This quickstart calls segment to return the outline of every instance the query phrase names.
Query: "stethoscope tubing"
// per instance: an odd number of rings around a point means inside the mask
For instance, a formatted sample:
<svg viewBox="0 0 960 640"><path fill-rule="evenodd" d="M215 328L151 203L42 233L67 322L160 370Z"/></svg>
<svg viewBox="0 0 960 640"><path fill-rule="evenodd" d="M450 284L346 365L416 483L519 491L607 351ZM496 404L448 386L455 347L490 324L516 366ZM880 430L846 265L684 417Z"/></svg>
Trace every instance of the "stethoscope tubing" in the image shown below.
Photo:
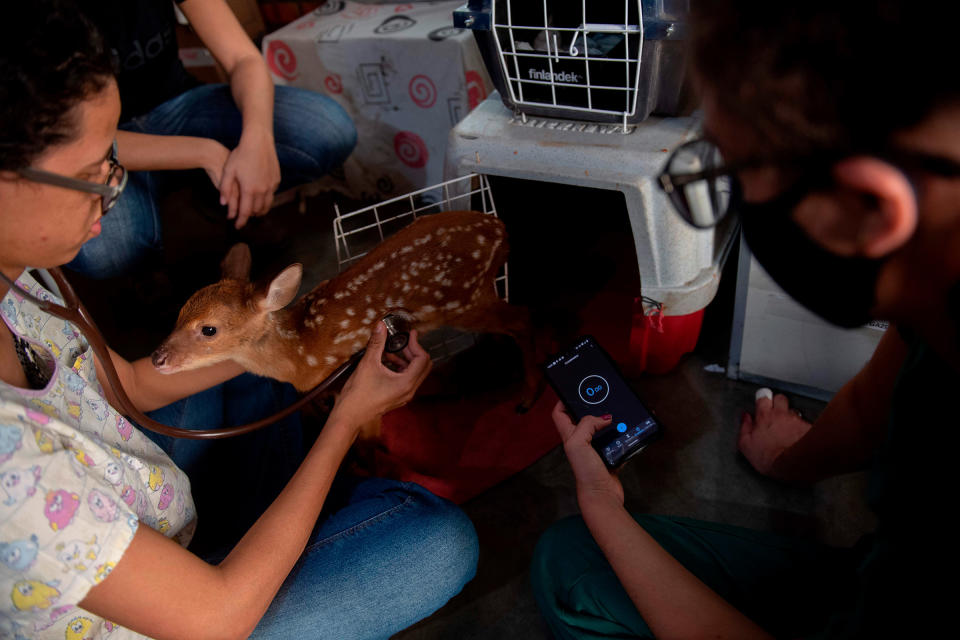
<svg viewBox="0 0 960 640"><path fill-rule="evenodd" d="M147 416L134 405L124 389L108 351L105 339L72 287L59 268L50 268L49 272L57 284L66 306L42 299L20 288L4 274L0 273L0 277L7 282L13 292L28 298L42 310L74 325L81 331L101 363L108 382L115 395L119 410L139 426L160 434L177 438L209 440L239 436L267 426L287 417L303 407L353 369L366 352L364 348L352 355L319 384L289 406L263 419L241 425L216 429L196 430L180 428L161 423Z"/></svg>

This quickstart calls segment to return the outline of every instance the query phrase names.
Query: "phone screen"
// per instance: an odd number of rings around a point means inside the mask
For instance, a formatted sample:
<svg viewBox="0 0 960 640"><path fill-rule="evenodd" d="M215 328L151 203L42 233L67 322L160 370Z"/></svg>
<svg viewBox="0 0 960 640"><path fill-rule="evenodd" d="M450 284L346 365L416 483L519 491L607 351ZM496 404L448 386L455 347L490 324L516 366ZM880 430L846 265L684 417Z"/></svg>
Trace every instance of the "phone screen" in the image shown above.
<svg viewBox="0 0 960 640"><path fill-rule="evenodd" d="M592 443L609 468L615 468L640 451L661 433L661 427L624 379L609 356L591 336L582 336L569 348L544 363L546 377L576 422L586 415L612 415L612 424L594 435Z"/></svg>

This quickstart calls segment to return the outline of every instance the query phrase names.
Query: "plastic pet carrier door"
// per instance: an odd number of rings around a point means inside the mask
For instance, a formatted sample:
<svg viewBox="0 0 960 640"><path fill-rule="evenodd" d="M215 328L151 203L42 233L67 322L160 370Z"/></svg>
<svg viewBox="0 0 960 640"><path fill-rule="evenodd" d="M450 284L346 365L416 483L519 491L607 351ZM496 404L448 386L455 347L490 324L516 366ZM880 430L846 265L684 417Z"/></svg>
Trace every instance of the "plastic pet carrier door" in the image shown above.
<svg viewBox="0 0 960 640"><path fill-rule="evenodd" d="M532 115L629 124L638 122L654 112L667 115L677 113L681 106L684 83L683 35L689 0L627 0L623 1L549 0L472 0L455 13L455 24L473 29L492 77L505 103L518 112Z"/></svg>

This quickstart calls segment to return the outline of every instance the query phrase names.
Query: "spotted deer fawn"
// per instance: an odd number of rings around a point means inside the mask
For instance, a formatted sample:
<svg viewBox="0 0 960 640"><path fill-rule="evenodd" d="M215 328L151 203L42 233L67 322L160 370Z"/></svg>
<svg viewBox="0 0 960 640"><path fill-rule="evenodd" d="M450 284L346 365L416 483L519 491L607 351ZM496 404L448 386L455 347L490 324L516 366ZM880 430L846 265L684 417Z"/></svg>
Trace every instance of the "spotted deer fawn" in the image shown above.
<svg viewBox="0 0 960 640"><path fill-rule="evenodd" d="M250 372L291 383L302 392L316 386L366 343L376 323L390 312L403 311L411 316L411 326L424 333L444 325L471 332L507 334L515 339L522 351L525 374L524 390L517 410L530 409L541 387L528 310L505 303L496 294L494 279L507 258L508 244L503 223L493 215L460 210L421 217L377 246L342 274L323 282L290 307L302 281L302 266L297 263L286 268L264 288L249 282L250 252L245 244L234 245L222 263L223 279L196 292L183 306L174 330L152 355L152 363L160 372L171 373L233 359Z"/></svg>

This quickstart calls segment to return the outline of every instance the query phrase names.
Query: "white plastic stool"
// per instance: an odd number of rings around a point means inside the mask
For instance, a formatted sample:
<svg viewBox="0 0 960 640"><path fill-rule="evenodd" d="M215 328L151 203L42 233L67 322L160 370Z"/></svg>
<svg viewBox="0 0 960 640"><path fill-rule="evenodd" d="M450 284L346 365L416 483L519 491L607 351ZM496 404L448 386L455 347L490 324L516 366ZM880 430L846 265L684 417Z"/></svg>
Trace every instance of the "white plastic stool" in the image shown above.
<svg viewBox="0 0 960 640"><path fill-rule="evenodd" d="M446 180L474 173L620 191L624 195L635 244L643 295L663 303L663 315L678 316L700 311L713 299L718 287L720 273L733 242L736 223L732 218L713 230L695 230L679 217L655 181L671 149L698 134L699 120L693 117L651 118L636 125L625 135L622 126L518 116L505 107L495 91L450 132L445 167ZM586 215L581 212L568 212L572 215Z"/></svg>

